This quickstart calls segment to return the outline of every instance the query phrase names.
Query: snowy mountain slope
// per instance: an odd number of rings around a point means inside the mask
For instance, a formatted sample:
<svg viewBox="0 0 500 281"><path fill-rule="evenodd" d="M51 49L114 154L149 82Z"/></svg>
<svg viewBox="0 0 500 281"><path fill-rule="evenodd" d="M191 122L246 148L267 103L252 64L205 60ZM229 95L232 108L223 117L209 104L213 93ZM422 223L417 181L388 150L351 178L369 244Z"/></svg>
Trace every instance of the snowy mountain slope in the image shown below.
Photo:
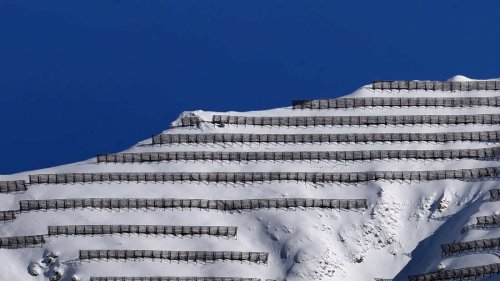
<svg viewBox="0 0 500 281"><path fill-rule="evenodd" d="M500 203L490 200L489 190L496 188L498 175L477 175L469 179L414 180L384 179L351 182L339 181L318 182L289 180L251 181L242 182L237 180L199 181L195 180L156 182L148 181L112 181L63 184L29 184L29 175L75 173L97 173L254 172L310 172L333 173L388 171L431 171L452 170L455 176L463 169L497 167L498 154L491 157L437 158L420 159L408 158L301 160L181 160L116 163L97 162L96 158L72 164L0 177L0 181L27 180L27 192L0 193L0 210L19 210L21 200L104 198L243 199L292 198L341 199L367 199L367 209L340 210L336 208L267 208L228 211L188 208L84 208L16 212L14 220L0 223L0 237L31 235L45 235L46 243L32 248L0 249L0 280L85 280L99 276L160 276L235 277L280 280L372 280L376 277L407 281L409 275L435 271L499 263L498 249L474 251L442 257L440 245L448 243L500 237L500 233L494 225L486 227L469 227L476 223L476 217L495 214ZM214 115L261 117L318 116L363 116L500 114L499 105L460 107L438 106L368 106L352 108L308 109L285 108L248 112L184 112L163 134L347 134L489 132L495 134L500 128L499 124L396 125L274 126L218 124L211 122ZM498 137L486 140L339 142L237 142L153 144L150 138L121 153L180 152L257 152L438 150L496 148L500 146ZM177 262L143 259L79 261L78 250L105 250L221 251L264 252L269 254L267 263L263 264L234 261L199 262ZM238 226L236 238L219 237L215 235L160 235L132 234L59 236L47 235L47 227L61 225L119 225ZM430 98L457 98L500 97L498 90L462 90L458 91L374 89L374 85L368 85L343 98L389 97ZM204 121L197 126L181 126L181 117L195 116ZM454 79L460 87L472 81L459 77ZM483 280L498 280L498 275Z"/></svg>

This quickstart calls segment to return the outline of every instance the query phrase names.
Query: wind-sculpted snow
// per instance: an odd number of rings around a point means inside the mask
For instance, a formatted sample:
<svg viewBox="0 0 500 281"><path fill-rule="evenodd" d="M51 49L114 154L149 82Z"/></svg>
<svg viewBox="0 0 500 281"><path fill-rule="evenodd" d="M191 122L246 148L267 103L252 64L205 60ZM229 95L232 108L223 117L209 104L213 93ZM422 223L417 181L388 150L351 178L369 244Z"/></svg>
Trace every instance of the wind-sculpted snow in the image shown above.
<svg viewBox="0 0 500 281"><path fill-rule="evenodd" d="M499 279L499 201L500 85L498 80L462 81L376 81L347 96L334 99L294 100L291 107L249 112L184 112L164 131L121 152L102 154L83 162L0 177L0 280L60 281L226 281L393 280L397 281L470 280L490 281Z"/></svg>

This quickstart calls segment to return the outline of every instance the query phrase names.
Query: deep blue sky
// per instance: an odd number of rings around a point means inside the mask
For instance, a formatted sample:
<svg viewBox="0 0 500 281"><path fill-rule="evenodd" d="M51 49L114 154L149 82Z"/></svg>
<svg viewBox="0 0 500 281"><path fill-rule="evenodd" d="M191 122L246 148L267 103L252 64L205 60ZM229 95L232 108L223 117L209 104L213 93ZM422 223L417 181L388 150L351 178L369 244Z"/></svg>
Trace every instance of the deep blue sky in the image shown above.
<svg viewBox="0 0 500 281"><path fill-rule="evenodd" d="M375 79L446 79L456 74L485 78L500 76L500 1L381 1L285 0L245 1L175 0L92 0L78 1L56 0L0 0L0 175L87 159L98 153L119 151L166 128L181 111L199 109L223 111L262 109L289 105L292 98L337 97Z"/></svg>

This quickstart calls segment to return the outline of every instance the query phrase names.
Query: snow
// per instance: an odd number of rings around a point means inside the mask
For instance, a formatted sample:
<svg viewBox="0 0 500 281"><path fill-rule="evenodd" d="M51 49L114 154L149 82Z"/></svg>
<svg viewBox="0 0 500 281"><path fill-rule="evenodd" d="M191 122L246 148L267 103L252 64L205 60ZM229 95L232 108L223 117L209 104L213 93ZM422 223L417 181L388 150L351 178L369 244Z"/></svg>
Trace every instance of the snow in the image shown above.
<svg viewBox="0 0 500 281"><path fill-rule="evenodd" d="M364 211L347 211L308 209L223 212L190 209L158 210L66 210L20 213L14 221L0 224L0 237L46 234L48 225L93 224L141 224L238 226L237 238L219 238L211 236L190 237L128 235L49 237L43 247L23 249L0 249L0 280L48 280L61 271L61 280L67 281L76 276L82 280L89 280L89 276L228 276L283 280L373 280L378 277L406 281L408 275L438 270L439 265L448 269L500 262L496 252L471 253L442 258L440 244L499 237L500 228L478 229L462 232L464 226L475 223L475 217L498 212L498 202L489 202L488 190L499 187L496 180L472 181L443 180L426 182L381 180L358 184L276 182L236 184L192 182L176 183L122 182L57 185L51 184L29 186L28 192L16 194L0 194L0 210L18 209L20 200L31 199L97 198L179 198L234 199L293 197L350 199L363 198L368 200L369 208ZM293 171L344 172L391 170L427 170L460 169L497 166L497 161L466 159L427 160L405 159L390 159L366 161L253 161L246 162L214 161L189 161L123 164L99 163L93 158L77 163L11 175L0 176L0 180L28 180L28 175L40 173L95 172L190 172ZM198 151L295 151L397 149L466 149L499 146L497 142L400 142L308 144L261 144L251 143L151 145L151 139L146 139L123 152ZM263 265L236 262L186 263L143 260L78 262L78 249L141 249L164 250L251 251L269 252L269 264ZM249 126L227 125L223 128L204 122L200 127L170 128L163 133L376 133L408 132L416 133L478 131L497 131L500 125L330 126L305 127ZM207 121L215 114L250 116L326 116L446 114L499 114L497 107L446 108L442 107L376 107L318 110L295 110L287 107L262 111L240 112L216 112L200 111L184 112L179 116L198 116ZM345 97L463 97L467 96L484 97L499 96L499 91L446 92L436 91L383 91L364 86ZM456 76L448 81L470 81L466 76ZM39 272L37 277L28 273Z"/></svg>
<svg viewBox="0 0 500 281"><path fill-rule="evenodd" d="M455 82L460 82L477 81L491 81L500 80L500 78L487 79L475 80L477 79L472 79L462 75L456 75L446 81Z"/></svg>
<svg viewBox="0 0 500 281"><path fill-rule="evenodd" d="M461 82L474 81L474 80L462 75L457 75L453 77L447 80L447 81L454 82Z"/></svg>

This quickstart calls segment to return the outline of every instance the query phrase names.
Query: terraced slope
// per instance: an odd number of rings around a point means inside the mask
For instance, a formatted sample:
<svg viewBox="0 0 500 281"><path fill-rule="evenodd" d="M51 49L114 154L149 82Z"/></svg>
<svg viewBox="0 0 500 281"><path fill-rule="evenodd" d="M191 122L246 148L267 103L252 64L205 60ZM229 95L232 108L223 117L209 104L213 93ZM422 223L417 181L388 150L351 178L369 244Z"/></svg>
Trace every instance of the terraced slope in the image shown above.
<svg viewBox="0 0 500 281"><path fill-rule="evenodd" d="M373 280L377 278L400 280L466 280L472 278L499 280L499 201L498 180L500 173L500 81L389 81L375 82L339 99L294 100L291 107L251 112L185 112L165 131L122 152L99 155L86 161L57 167L0 177L0 280L195 281L320 280Z"/></svg>

